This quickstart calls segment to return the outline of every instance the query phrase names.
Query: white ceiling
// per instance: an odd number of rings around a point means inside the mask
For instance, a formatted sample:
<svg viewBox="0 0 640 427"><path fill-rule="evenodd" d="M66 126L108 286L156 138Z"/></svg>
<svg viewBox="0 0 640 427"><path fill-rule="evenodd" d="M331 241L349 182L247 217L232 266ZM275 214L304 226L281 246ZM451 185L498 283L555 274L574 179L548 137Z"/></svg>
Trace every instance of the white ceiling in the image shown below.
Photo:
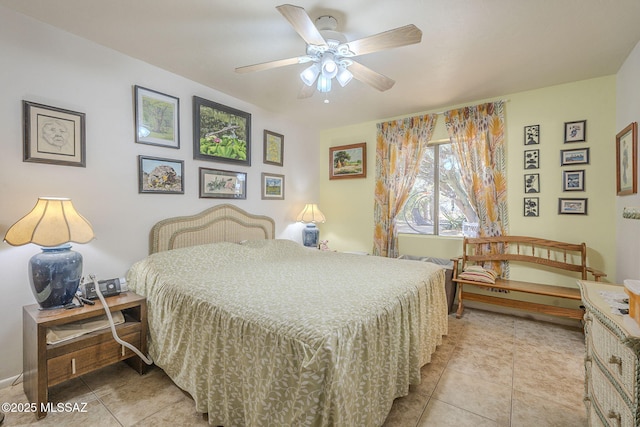
<svg viewBox="0 0 640 427"><path fill-rule="evenodd" d="M327 105L319 93L308 99L296 99L302 84L298 76L305 65L295 65L249 74L235 74L234 67L299 56L305 53L305 44L275 7L284 1L274 0L0 0L0 4L65 30L289 118L319 128L328 128L426 111L568 82L615 74L640 38L640 0L325 0L313 1L297 0L293 3L305 8L312 20L322 15L334 15L338 20L338 28L350 41L409 24L414 24L423 31L422 43L357 57L359 62L395 80L395 86L384 93L355 80L344 88L334 87ZM171 94L171 87L154 89Z"/></svg>

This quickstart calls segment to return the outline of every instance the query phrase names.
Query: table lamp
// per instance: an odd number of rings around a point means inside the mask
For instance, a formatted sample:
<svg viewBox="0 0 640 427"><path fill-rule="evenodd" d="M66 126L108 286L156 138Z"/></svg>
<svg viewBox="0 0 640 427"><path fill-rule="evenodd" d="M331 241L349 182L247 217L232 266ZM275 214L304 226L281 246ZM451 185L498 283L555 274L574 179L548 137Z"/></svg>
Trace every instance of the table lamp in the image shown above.
<svg viewBox="0 0 640 427"><path fill-rule="evenodd" d="M303 242L304 246L313 247L318 247L319 237L319 230L314 223L324 223L326 219L323 213L318 208L317 204L306 204L305 206L296 219L299 222L307 223L306 227L303 230Z"/></svg>
<svg viewBox="0 0 640 427"><path fill-rule="evenodd" d="M87 243L95 237L90 223L76 211L70 199L64 198L41 197L30 212L10 227L5 236L4 240L11 245L18 246L30 243L41 245L42 252L35 255L29 261L30 282L33 294L43 310L63 307L71 303L77 291L82 274L82 257L79 253L72 251L69 242Z"/></svg>

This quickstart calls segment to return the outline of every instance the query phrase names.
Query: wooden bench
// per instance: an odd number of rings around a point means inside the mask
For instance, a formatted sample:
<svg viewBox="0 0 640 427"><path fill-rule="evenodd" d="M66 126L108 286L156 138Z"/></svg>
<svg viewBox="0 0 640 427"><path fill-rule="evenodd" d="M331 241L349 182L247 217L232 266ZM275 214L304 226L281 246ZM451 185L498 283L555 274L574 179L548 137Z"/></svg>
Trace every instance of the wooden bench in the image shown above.
<svg viewBox="0 0 640 427"><path fill-rule="evenodd" d="M459 275L468 265L482 265L487 262L496 261L516 261L578 273L582 280L586 280L589 272L597 282L607 275L586 265L587 248L585 243L575 244L524 236L500 236L497 237L463 238L463 255L453 259L453 280L457 285L458 306L456 317L460 319L464 310L463 300L475 301L574 319L582 319L584 312L580 309L569 308L467 292L463 290L465 285L469 285L508 291L513 291L581 301L580 289L550 284L545 284L497 278L495 284L461 279Z"/></svg>

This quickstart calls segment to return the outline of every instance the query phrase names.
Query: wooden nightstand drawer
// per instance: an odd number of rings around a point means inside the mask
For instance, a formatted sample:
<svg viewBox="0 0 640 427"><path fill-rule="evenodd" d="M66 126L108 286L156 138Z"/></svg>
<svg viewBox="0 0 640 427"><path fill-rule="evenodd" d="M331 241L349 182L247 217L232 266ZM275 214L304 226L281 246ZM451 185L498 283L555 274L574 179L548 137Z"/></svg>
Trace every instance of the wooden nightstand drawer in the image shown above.
<svg viewBox="0 0 640 427"><path fill-rule="evenodd" d="M104 342L53 358L47 360L48 386L52 386L116 362L126 359L135 355L133 351L111 339ZM122 340L140 348L140 332L119 336Z"/></svg>

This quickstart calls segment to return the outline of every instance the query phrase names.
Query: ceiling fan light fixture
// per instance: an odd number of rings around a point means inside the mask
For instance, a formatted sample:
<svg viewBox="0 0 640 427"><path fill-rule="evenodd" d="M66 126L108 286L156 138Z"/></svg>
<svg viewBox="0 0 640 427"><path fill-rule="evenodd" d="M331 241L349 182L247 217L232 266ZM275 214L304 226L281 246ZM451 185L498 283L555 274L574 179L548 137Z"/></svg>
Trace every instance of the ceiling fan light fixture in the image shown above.
<svg viewBox="0 0 640 427"><path fill-rule="evenodd" d="M315 63L300 73L300 77L304 83L304 84L311 87L316 80L320 72L319 64Z"/></svg>
<svg viewBox="0 0 640 427"><path fill-rule="evenodd" d="M318 78L317 86L317 90L322 93L326 93L331 91L331 78L328 78L322 74L320 74Z"/></svg>
<svg viewBox="0 0 640 427"><path fill-rule="evenodd" d="M333 53L324 53L322 60L322 66L321 68L323 76L329 79L331 79L337 75L338 71L338 65L335 60Z"/></svg>
<svg viewBox="0 0 640 427"><path fill-rule="evenodd" d="M336 79L342 87L346 86L352 79L353 75L346 67L342 66L341 66L336 76Z"/></svg>

